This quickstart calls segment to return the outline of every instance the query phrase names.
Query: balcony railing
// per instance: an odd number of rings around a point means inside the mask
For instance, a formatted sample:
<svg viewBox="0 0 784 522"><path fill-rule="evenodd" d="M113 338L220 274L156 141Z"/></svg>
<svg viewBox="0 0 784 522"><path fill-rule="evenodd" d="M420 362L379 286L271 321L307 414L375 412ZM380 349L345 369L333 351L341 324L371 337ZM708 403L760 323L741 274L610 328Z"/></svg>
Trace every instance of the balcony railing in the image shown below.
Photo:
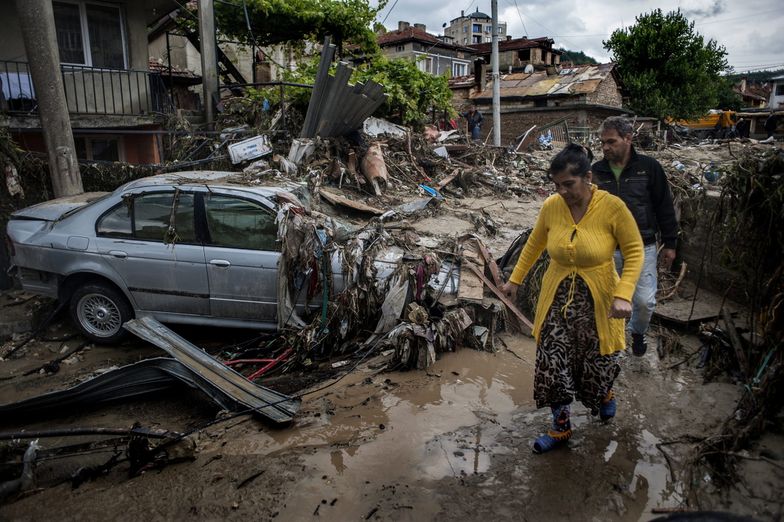
<svg viewBox="0 0 784 522"><path fill-rule="evenodd" d="M65 93L66 102L70 115L121 115L130 116L149 115L155 113L168 113L172 111L172 104L160 73L127 69L123 70L71 65L61 65L61 72ZM0 110L10 113L21 114L37 113L38 105L28 62L0 61Z"/></svg>

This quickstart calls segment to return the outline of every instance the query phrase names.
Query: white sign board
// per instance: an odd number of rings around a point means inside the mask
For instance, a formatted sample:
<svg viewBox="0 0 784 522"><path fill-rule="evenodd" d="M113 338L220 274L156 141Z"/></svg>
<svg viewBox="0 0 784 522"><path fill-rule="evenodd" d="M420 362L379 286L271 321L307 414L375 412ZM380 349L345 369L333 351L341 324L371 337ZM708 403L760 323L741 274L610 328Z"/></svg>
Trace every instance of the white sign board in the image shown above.
<svg viewBox="0 0 784 522"><path fill-rule="evenodd" d="M228 148L229 155L232 163L235 164L248 160L254 159L272 152L272 148L266 135L261 135L229 145Z"/></svg>

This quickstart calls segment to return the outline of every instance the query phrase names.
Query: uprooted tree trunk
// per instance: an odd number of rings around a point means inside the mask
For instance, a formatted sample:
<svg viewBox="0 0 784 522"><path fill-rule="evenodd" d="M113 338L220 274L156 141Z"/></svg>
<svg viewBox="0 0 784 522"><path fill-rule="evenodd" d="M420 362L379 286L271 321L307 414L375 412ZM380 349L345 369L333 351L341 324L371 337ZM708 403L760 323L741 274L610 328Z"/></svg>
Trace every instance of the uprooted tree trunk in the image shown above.
<svg viewBox="0 0 784 522"><path fill-rule="evenodd" d="M374 142L368 149L361 163L361 171L370 184L376 196L381 196L383 191L386 187L388 178L386 165L384 159L380 142Z"/></svg>

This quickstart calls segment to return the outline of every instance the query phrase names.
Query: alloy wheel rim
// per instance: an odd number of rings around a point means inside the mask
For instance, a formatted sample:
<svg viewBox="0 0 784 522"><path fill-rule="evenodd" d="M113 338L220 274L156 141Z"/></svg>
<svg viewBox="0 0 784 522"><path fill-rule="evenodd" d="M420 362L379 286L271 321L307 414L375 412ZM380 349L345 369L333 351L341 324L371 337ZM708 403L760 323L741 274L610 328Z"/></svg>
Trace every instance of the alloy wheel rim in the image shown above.
<svg viewBox="0 0 784 522"><path fill-rule="evenodd" d="M96 336L103 337L109 337L117 333L120 329L122 325L120 310L114 302L103 294L92 293L84 296L80 299L77 310L77 314L81 325L90 333Z"/></svg>

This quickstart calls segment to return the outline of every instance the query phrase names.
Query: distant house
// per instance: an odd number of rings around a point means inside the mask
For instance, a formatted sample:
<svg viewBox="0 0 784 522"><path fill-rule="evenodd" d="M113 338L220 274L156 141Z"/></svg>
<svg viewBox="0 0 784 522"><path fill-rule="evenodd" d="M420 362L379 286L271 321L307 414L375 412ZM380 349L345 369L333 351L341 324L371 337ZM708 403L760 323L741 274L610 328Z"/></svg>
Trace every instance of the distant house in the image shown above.
<svg viewBox="0 0 784 522"><path fill-rule="evenodd" d="M508 73L522 72L527 65L532 65L534 69L543 69L549 66L556 66L560 64L561 51L553 48L554 39L543 37L533 39L523 38L514 39L508 37L499 41L499 71ZM491 50L492 43L482 43L469 45L475 52L477 58L482 58L485 63L490 64Z"/></svg>
<svg viewBox="0 0 784 522"><path fill-rule="evenodd" d="M75 141L77 157L83 160L127 161L133 163L157 163L161 160L157 137L164 115L172 110L173 106L160 72L151 71L148 64L147 26L170 7L170 0L123 0L112 3L77 0L53 1L53 12L62 78ZM3 14L3 30L0 34L0 126L8 128L16 142L24 149L45 153L36 93L27 61L36 50L25 48L14 0L0 0L0 10Z"/></svg>
<svg viewBox="0 0 784 522"><path fill-rule="evenodd" d="M742 108L765 108L768 104L771 92L770 84L767 82L761 83L749 82L744 77L732 88L742 97Z"/></svg>
<svg viewBox="0 0 784 522"><path fill-rule="evenodd" d="M466 46L453 44L426 32L426 26L422 24L415 24L411 26L408 22L400 21L397 30L378 35L377 40L383 54L390 59L398 59L402 58L415 60L418 68L422 71L435 75L463 76L471 73L473 50Z"/></svg>
<svg viewBox="0 0 784 522"><path fill-rule="evenodd" d="M772 86L769 101L769 107L775 110L784 109L784 75L772 78Z"/></svg>
<svg viewBox="0 0 784 522"><path fill-rule="evenodd" d="M477 7L476 12L466 15L462 10L460 17L451 20L449 26L444 28L444 37L451 42L460 45L478 44L492 41L492 21L491 17L484 13L480 12ZM505 22L498 22L498 29L499 38L504 39L506 35L507 26Z"/></svg>
<svg viewBox="0 0 784 522"><path fill-rule="evenodd" d="M629 114L628 110L624 109L620 80L614 63L598 65L583 65L557 71L540 71L502 75L500 81L502 143L511 143L533 125L543 125L563 119L571 128L596 129L607 116ZM491 115L493 82L489 81L480 92L470 95L470 100L477 104L486 117L482 132L486 133L492 128Z"/></svg>

